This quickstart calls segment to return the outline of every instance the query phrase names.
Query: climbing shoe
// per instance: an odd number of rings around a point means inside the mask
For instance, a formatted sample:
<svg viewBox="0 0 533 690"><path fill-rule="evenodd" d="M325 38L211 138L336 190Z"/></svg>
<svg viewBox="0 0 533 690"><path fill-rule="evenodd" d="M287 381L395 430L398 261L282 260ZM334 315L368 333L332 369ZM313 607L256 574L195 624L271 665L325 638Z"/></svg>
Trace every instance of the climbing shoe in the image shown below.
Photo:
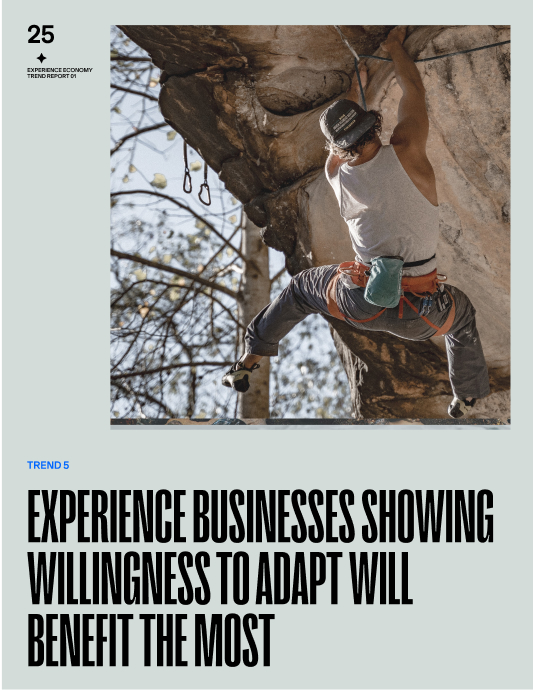
<svg viewBox="0 0 533 690"><path fill-rule="evenodd" d="M471 412L476 400L475 398L470 401L463 400L456 397L454 397L448 408L448 413L451 418L457 419L468 416Z"/></svg>
<svg viewBox="0 0 533 690"><path fill-rule="evenodd" d="M245 368L240 362L236 362L226 374L222 377L222 383L224 386L232 388L238 392L243 393L249 389L250 385L250 375L255 369L259 368L259 364L253 364L251 368Z"/></svg>

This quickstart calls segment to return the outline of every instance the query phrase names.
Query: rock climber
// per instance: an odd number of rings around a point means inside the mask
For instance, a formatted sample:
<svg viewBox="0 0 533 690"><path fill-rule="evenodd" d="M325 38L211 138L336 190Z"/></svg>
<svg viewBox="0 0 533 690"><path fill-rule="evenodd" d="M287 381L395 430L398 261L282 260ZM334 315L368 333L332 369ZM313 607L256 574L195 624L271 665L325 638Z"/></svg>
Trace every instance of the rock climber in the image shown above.
<svg viewBox="0 0 533 690"><path fill-rule="evenodd" d="M366 111L358 105L359 91L356 78L346 95L329 106L321 115L320 123L329 151L325 172L338 200L341 215L347 223L356 257L355 261L305 270L293 277L289 285L251 321L245 333L245 353L223 377L222 384L241 392L248 390L253 373L262 357L277 356L279 341L309 314L318 313L339 318L357 329L389 332L407 340L424 340L437 335L445 335L453 399L447 412L453 419L468 416L477 400L490 394L488 373L475 319L475 310L467 296L456 287L445 285L437 270L437 252L439 213L435 173L425 151L429 125L423 82L416 66L403 47L407 28L395 27L381 45L393 62L397 82L403 93L398 108L398 121L388 145L381 142L382 114L374 110ZM362 88L367 82L366 67L360 67Z"/></svg>

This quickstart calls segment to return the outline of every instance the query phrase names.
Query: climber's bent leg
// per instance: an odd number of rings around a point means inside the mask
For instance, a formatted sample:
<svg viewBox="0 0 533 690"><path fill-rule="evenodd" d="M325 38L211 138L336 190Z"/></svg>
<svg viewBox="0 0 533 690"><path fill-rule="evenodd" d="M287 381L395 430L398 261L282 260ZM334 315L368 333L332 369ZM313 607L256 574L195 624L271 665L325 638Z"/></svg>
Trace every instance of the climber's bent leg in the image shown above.
<svg viewBox="0 0 533 690"><path fill-rule="evenodd" d="M475 319L475 309L467 296L456 287L447 285L446 289L450 291L455 301L455 316L453 324L445 337L448 360L450 381L454 397L449 410L450 415L454 416L452 407L457 407L457 416L463 416L470 411L469 401L489 396L490 392L488 372ZM382 315L375 319L358 324L352 323L355 328L363 330L386 331L402 338L413 340L428 340L436 331L418 316L416 312L404 305L400 319L400 307L389 309ZM368 319L378 313L381 308L370 304L364 299L364 289L348 289L339 281L336 294L338 305L342 313L354 319ZM435 299L427 319L437 327L442 327L448 317L449 309L440 313ZM421 299L408 293L407 296L418 311Z"/></svg>
<svg viewBox="0 0 533 690"><path fill-rule="evenodd" d="M254 318L247 328L245 336L245 353L222 378L223 385L233 388L239 392L245 392L249 389L252 372L259 366L258 362L265 356L277 356L279 341L288 334L293 328L310 314L315 313L327 314L326 291L327 283L336 272L338 265L312 268L302 272L292 278L290 284L268 305Z"/></svg>
<svg viewBox="0 0 533 690"><path fill-rule="evenodd" d="M477 399L487 397L490 393L489 376L479 334L476 326L475 309L467 296L456 288L452 288L455 301L457 314L449 333L445 336L450 378L454 398L465 401L470 398Z"/></svg>
<svg viewBox="0 0 533 690"><path fill-rule="evenodd" d="M246 391L249 384L249 378L261 356L277 356L279 341L311 313L329 314L326 301L327 287L337 270L337 265L308 269L295 276L287 288L255 317L247 328L245 336L245 356L233 366L226 376L237 373L237 377L246 378ZM450 416L464 416L472 406L467 403L488 396L490 392L488 372L475 320L475 309L466 295L458 289L449 285L445 288L452 293L455 301L455 319L446 337L450 381L454 397L449 409ZM402 338L413 340L426 340L433 336L435 330L409 308L404 306L400 315L400 306L389 310L375 319L371 319L382 308L369 304L364 298L364 289L349 289L339 280L336 293L337 305L344 315L364 323L349 323L357 329L389 332ZM426 318L439 329L447 319L449 310L439 312L435 302ZM421 299L409 294L410 300L417 310Z"/></svg>
<svg viewBox="0 0 533 690"><path fill-rule="evenodd" d="M303 271L292 278L290 284L268 305L254 318L247 328L245 336L245 355L277 356L279 342L299 323L309 315L315 313L327 314L326 289L330 279L336 272L337 265L317 267Z"/></svg>

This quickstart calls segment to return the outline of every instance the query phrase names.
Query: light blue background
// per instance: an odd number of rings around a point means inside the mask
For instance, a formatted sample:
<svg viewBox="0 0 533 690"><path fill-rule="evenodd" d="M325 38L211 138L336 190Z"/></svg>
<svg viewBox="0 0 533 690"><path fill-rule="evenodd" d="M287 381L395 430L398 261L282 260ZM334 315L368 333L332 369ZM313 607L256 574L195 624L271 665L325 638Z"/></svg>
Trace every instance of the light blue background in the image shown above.
<svg viewBox="0 0 533 690"><path fill-rule="evenodd" d="M414 688L469 687L531 687L531 460L530 439L531 335L527 319L530 290L526 272L531 254L530 166L525 154L530 132L528 19L516 4L448 2L444 5L383 3L364 9L345 2L336 6L287 5L278 1L256 6L207 2L196 4L123 2L80 4L36 1L5 6L3 34L4 90L4 558L4 686L13 688L330 687ZM479 429L420 432L416 429L316 429L309 430L255 429L253 434L226 427L215 430L132 429L110 434L108 406L108 255L109 217L108 184L109 24L114 23L333 23L513 23L513 177L514 280L513 367L513 427L509 434ZM138 662L126 669L27 668L26 614L46 610L30 604L27 568L26 492L30 488L169 488L351 488L359 495L365 488L491 489L495 496L495 540L493 544L410 545L410 590L415 602L412 607L352 606L345 581L339 606L277 607L272 628L272 667L247 669L143 668ZM68 80L28 79L25 72L41 49L48 58L44 66L93 66L93 71ZM30 24L53 24L56 38L52 46L26 44ZM56 460L71 462L69 471L29 471L26 460Z"/></svg>

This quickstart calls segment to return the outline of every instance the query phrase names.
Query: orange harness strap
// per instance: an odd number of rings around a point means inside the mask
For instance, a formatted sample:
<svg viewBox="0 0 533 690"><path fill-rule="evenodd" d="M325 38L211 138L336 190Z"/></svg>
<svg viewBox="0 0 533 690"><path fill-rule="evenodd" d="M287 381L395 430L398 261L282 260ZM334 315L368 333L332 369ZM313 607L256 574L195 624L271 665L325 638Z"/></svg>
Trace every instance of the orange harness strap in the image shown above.
<svg viewBox="0 0 533 690"><path fill-rule="evenodd" d="M337 272L328 285L326 293L327 308L331 315L338 319L358 323L364 323L375 319L385 312L387 308L384 308L375 315L367 319L361 320L356 320L350 317L346 317L338 308L336 300L336 287L341 274Z"/></svg>
<svg viewBox="0 0 533 690"><path fill-rule="evenodd" d="M454 299L451 293L447 289L446 291L450 297L452 301L452 306L449 314L444 324L437 331L432 337L444 335L449 331L453 324L455 317L456 310L455 303Z"/></svg>
<svg viewBox="0 0 533 690"><path fill-rule="evenodd" d="M452 301L452 306L449 314L444 324L439 328L431 322L425 316L419 315L428 325L437 330L431 337L441 336L446 334L452 326L455 316L456 311L454 298L450 292L446 290ZM405 295L402 295L400 299L400 312L403 312L402 305L404 300L415 312L419 313L417 309Z"/></svg>
<svg viewBox="0 0 533 690"><path fill-rule="evenodd" d="M326 293L326 297L327 307L330 314L334 317L341 320L345 318L338 308L336 300L336 289L337 283L340 277L340 273L336 273L329 283L327 287Z"/></svg>
<svg viewBox="0 0 533 690"><path fill-rule="evenodd" d="M436 269L430 273L422 276L408 276L402 277L401 285L404 292L409 292L414 294L427 292L432 294L437 290L439 281ZM339 272L344 274L349 277L354 284L364 288L367 285L369 278L367 274L371 267L355 261L344 262L339 265Z"/></svg>
<svg viewBox="0 0 533 690"><path fill-rule="evenodd" d="M334 317L348 322L363 323L371 321L377 318L386 311L386 307L368 319L358 320L346 316L339 310L336 299L336 289L338 281L341 275L340 270L330 281L327 287L326 296L327 307L330 314ZM455 302L451 293L446 290L452 301L452 306L449 314L444 324L439 328L431 322L424 316L420 316L428 325L437 331L430 337L434 337L446 334L452 326L455 316ZM403 306L404 300L415 312L419 313L417 309L405 295L401 295L399 306L399 318L401 319L403 315Z"/></svg>

